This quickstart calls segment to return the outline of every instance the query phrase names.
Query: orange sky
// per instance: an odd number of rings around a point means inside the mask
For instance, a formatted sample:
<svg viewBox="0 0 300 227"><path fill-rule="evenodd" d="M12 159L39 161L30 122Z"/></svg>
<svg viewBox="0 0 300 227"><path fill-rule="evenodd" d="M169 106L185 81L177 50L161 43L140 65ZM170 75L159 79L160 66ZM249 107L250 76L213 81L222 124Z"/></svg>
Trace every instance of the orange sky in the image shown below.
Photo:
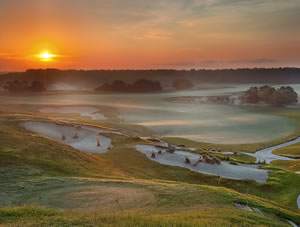
<svg viewBox="0 0 300 227"><path fill-rule="evenodd" d="M134 69L157 68L209 68L268 67L291 66L300 67L300 2L295 0L151 0L16 0L0 0L0 71L20 71L30 68L45 68L49 67L65 69L69 68L82 69ZM36 56L46 51L57 56L51 61L42 61Z"/></svg>

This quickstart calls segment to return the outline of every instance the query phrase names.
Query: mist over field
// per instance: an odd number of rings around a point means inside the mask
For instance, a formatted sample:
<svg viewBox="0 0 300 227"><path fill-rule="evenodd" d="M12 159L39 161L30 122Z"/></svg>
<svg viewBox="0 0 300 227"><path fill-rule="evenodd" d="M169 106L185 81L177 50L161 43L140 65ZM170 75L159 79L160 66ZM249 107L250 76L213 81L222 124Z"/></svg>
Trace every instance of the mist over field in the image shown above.
<svg viewBox="0 0 300 227"><path fill-rule="evenodd" d="M300 226L300 44L300 1L293 0L96 0L0 0L0 227L39 226L168 227L215 227L230 226L295 227Z"/></svg>

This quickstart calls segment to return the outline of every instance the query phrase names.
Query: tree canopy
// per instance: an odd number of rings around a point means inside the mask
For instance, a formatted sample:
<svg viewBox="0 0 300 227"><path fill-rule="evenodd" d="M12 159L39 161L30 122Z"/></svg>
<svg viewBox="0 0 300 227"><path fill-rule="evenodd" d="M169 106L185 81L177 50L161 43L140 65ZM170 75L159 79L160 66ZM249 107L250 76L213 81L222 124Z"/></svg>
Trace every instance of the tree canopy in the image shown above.
<svg viewBox="0 0 300 227"><path fill-rule="evenodd" d="M266 85L267 86L257 87L252 87L247 90L245 94L245 101L248 103L261 103L277 105L286 105L290 104L295 103L298 101L298 95L291 86L280 86L282 87L276 89L273 87Z"/></svg>
<svg viewBox="0 0 300 227"><path fill-rule="evenodd" d="M46 90L45 86L39 81L33 81L30 86L28 83L28 82L23 80L23 81L16 80L14 81L7 81L5 85L3 87L4 89L14 93L31 92L42 92Z"/></svg>
<svg viewBox="0 0 300 227"><path fill-rule="evenodd" d="M111 83L112 84L106 83L99 87L94 90L96 91L100 91L119 92L141 92L139 93L148 92L155 92L162 91L162 88L160 82L156 81L152 81L144 79L141 79L136 81L132 84L128 84L123 81L119 80L116 80Z"/></svg>

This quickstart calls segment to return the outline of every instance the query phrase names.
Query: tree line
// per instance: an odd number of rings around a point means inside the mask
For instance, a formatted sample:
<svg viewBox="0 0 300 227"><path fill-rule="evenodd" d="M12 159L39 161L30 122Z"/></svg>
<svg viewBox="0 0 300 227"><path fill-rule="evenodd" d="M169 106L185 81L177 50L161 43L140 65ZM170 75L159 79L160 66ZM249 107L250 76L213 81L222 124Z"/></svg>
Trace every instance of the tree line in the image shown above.
<svg viewBox="0 0 300 227"><path fill-rule="evenodd" d="M298 99L298 95L291 86L281 86L281 87L276 89L276 88L266 85L265 86L259 87L252 87L247 90L245 94L244 98L247 103L253 103L251 104L262 103L276 105L286 105L290 104L297 103Z"/></svg>
<svg viewBox="0 0 300 227"><path fill-rule="evenodd" d="M10 92L18 93L29 92L41 92L46 91L46 88L42 82L38 81L34 81L30 84L26 81L25 80L19 81L20 80L16 80L14 81L7 81L5 85L2 87L6 90Z"/></svg>
<svg viewBox="0 0 300 227"><path fill-rule="evenodd" d="M270 83L285 84L300 83L300 68L260 68L246 69L231 69L209 70L202 69L198 70L116 70L70 70L48 69L30 69L25 72L2 74L0 76L0 82L19 80L34 81L40 81L47 85L55 83L62 83L86 85L90 85L107 83L111 83L116 80L122 80L128 83L132 83L137 80L145 78L150 78L155 81L159 80L163 87L171 85L175 78L184 78L190 80L195 84L200 83L247 83L270 84Z"/></svg>
<svg viewBox="0 0 300 227"><path fill-rule="evenodd" d="M95 91L118 92L141 93L148 92L159 92L163 90L160 82L158 81L153 81L145 79L141 79L136 81L131 84L125 82L121 80L116 80L111 83L104 83L102 86L95 88ZM173 81L172 86L175 90L183 90L190 89L194 87L194 84L190 81L183 78L178 78Z"/></svg>
<svg viewBox="0 0 300 227"><path fill-rule="evenodd" d="M158 92L163 90L159 81L152 81L144 79L140 79L131 84L125 82L121 80L115 80L114 82L110 83L106 83L99 87L95 89L95 91L99 91L116 92L135 93L154 92Z"/></svg>

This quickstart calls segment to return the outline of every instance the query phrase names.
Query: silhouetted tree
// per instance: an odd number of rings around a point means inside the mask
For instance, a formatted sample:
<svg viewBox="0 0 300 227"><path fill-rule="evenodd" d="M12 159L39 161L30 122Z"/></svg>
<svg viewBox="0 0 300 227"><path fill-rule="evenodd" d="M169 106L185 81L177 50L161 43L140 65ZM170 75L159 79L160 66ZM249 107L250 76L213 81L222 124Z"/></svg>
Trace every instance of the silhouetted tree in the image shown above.
<svg viewBox="0 0 300 227"><path fill-rule="evenodd" d="M127 89L128 85L123 81L119 80L115 80L112 84L111 87L114 89L112 90L119 91L124 91L124 93Z"/></svg>
<svg viewBox="0 0 300 227"><path fill-rule="evenodd" d="M260 87L259 90L258 94L259 98L260 101L263 102L268 103L272 103L276 94L276 89L270 86L265 85L265 86Z"/></svg>
<svg viewBox="0 0 300 227"><path fill-rule="evenodd" d="M12 82L11 81L7 81L3 88L8 91L16 93L20 93L28 91L35 92L41 92L46 90L46 89L42 83L38 81L36 81L32 82L31 86L28 85L27 81L22 81L16 80Z"/></svg>
<svg viewBox="0 0 300 227"><path fill-rule="evenodd" d="M42 92L46 90L45 86L39 81L33 81L30 87L29 88L30 91L33 92Z"/></svg>
<svg viewBox="0 0 300 227"><path fill-rule="evenodd" d="M280 105L296 103L298 100L298 95L294 90L292 87L288 86L281 86L276 92L273 101L273 103Z"/></svg>
<svg viewBox="0 0 300 227"><path fill-rule="evenodd" d="M256 87L252 87L250 88L246 91L245 98L246 102L249 103L257 103L259 100L259 89Z"/></svg>
<svg viewBox="0 0 300 227"><path fill-rule="evenodd" d="M154 92L161 91L162 89L160 83L161 82L156 81L152 81L144 79L140 79L142 80L138 80L133 83L132 90L134 92Z"/></svg>
<svg viewBox="0 0 300 227"><path fill-rule="evenodd" d="M16 80L12 82L10 81L6 82L6 83L3 88L6 90L11 91L9 92L14 92L18 93L20 92L24 92L28 90L28 83L26 81L22 81Z"/></svg>

